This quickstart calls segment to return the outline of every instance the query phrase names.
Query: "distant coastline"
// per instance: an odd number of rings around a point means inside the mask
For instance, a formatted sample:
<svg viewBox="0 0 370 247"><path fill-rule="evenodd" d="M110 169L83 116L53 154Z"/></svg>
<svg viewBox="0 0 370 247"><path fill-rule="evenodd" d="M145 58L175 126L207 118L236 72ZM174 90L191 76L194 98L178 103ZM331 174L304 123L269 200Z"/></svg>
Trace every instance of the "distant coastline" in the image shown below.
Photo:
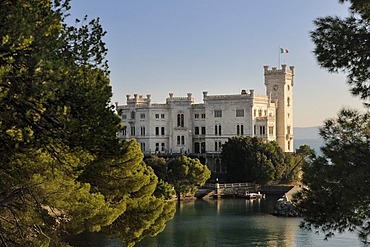
<svg viewBox="0 0 370 247"><path fill-rule="evenodd" d="M324 143L322 139L294 139L294 148L295 150L300 147L298 146L304 145L308 145L315 150L317 155L319 154L321 155L322 153L320 149L321 145L322 147Z"/></svg>
<svg viewBox="0 0 370 247"><path fill-rule="evenodd" d="M308 145L316 151L316 154L322 154L320 148L324 143L320 136L319 135L319 126L314 126L312 127L298 127L294 128L294 149L296 149L300 147L298 146L304 145Z"/></svg>

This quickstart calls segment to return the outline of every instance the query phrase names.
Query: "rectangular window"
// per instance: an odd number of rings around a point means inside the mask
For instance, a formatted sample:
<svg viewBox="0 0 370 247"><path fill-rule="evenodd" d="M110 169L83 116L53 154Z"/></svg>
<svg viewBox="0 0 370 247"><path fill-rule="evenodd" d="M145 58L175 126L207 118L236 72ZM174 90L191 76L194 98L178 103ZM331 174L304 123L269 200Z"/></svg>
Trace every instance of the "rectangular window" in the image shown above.
<svg viewBox="0 0 370 247"><path fill-rule="evenodd" d="M221 125L215 125L215 135L221 135L222 131L221 133Z"/></svg>
<svg viewBox="0 0 370 247"><path fill-rule="evenodd" d="M204 119L206 118L206 114L204 112L202 115L201 113L201 118Z"/></svg>
<svg viewBox="0 0 370 247"><path fill-rule="evenodd" d="M240 135L240 126L238 124L236 129L238 130L236 131L237 133L235 134Z"/></svg>
<svg viewBox="0 0 370 247"><path fill-rule="evenodd" d="M131 136L135 136L135 127L133 127L135 126L131 127Z"/></svg>
<svg viewBox="0 0 370 247"><path fill-rule="evenodd" d="M141 135L144 136L145 136L145 127L143 125L141 128Z"/></svg>
<svg viewBox="0 0 370 247"><path fill-rule="evenodd" d="M158 119L159 119L159 114L155 114L155 118Z"/></svg>
<svg viewBox="0 0 370 247"><path fill-rule="evenodd" d="M159 135L159 127L155 127L155 135Z"/></svg>
<svg viewBox="0 0 370 247"><path fill-rule="evenodd" d="M156 146L155 151L158 152L159 150L159 143L156 143Z"/></svg>
<svg viewBox="0 0 370 247"><path fill-rule="evenodd" d="M241 110L236 110L236 117L244 117L244 109L239 109Z"/></svg>
<svg viewBox="0 0 370 247"><path fill-rule="evenodd" d="M197 112L194 116L195 119L198 119L199 118L199 114Z"/></svg>
<svg viewBox="0 0 370 247"><path fill-rule="evenodd" d="M161 151L165 151L165 143L161 143Z"/></svg>
<svg viewBox="0 0 370 247"><path fill-rule="evenodd" d="M202 135L206 135L206 128L207 127L203 126L201 128L201 133Z"/></svg>
<svg viewBox="0 0 370 247"><path fill-rule="evenodd" d="M161 114L161 119L164 119L165 118L165 114Z"/></svg>
<svg viewBox="0 0 370 247"><path fill-rule="evenodd" d="M194 135L195 133L195 135L199 135L199 127L195 127Z"/></svg>
<svg viewBox="0 0 370 247"><path fill-rule="evenodd" d="M205 142L201 142L201 153L205 153L206 151L206 143Z"/></svg>
<svg viewBox="0 0 370 247"><path fill-rule="evenodd" d="M274 127L273 126L269 126L269 134L270 136L274 134L273 131L274 133L273 129L274 131Z"/></svg>
<svg viewBox="0 0 370 247"><path fill-rule="evenodd" d="M200 143L199 142L195 142L194 148L194 152L196 153L200 153Z"/></svg>
<svg viewBox="0 0 370 247"><path fill-rule="evenodd" d="M185 145L185 137L183 136L181 136L181 144L184 145Z"/></svg>
<svg viewBox="0 0 370 247"><path fill-rule="evenodd" d="M124 126L122 131L122 135L126 136L127 134L127 126Z"/></svg>
<svg viewBox="0 0 370 247"><path fill-rule="evenodd" d="M161 135L165 135L165 127L161 127Z"/></svg>
<svg viewBox="0 0 370 247"><path fill-rule="evenodd" d="M217 151L221 151L222 144L219 140L218 143L216 140L215 145L215 149L216 153Z"/></svg>
<svg viewBox="0 0 370 247"><path fill-rule="evenodd" d="M222 110L214 110L214 117L217 118L215 117L220 118L222 117Z"/></svg>
<svg viewBox="0 0 370 247"><path fill-rule="evenodd" d="M177 145L180 145L180 136L177 136Z"/></svg>
<svg viewBox="0 0 370 247"><path fill-rule="evenodd" d="M240 125L240 131L241 135L244 135L244 126L242 125Z"/></svg>
<svg viewBox="0 0 370 247"><path fill-rule="evenodd" d="M140 113L140 117L141 119L145 119L145 114L142 113L141 115Z"/></svg>
<svg viewBox="0 0 370 247"><path fill-rule="evenodd" d="M184 114L178 114L177 117L177 127L184 127Z"/></svg>
<svg viewBox="0 0 370 247"><path fill-rule="evenodd" d="M258 134L257 133L257 127L258 126L254 125L254 135Z"/></svg>
<svg viewBox="0 0 370 247"><path fill-rule="evenodd" d="M265 126L260 126L260 135L265 135Z"/></svg>
<svg viewBox="0 0 370 247"><path fill-rule="evenodd" d="M122 119L127 119L127 115L125 114L123 114L122 117Z"/></svg>
<svg viewBox="0 0 370 247"><path fill-rule="evenodd" d="M144 151L145 151L145 143L140 143L141 145L141 150Z"/></svg>

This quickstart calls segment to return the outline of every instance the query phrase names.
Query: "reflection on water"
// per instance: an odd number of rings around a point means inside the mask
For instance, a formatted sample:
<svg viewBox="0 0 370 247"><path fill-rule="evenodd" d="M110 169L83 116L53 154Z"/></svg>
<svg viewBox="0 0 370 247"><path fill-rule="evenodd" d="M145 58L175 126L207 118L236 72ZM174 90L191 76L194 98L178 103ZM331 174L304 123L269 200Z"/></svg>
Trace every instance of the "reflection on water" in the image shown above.
<svg viewBox="0 0 370 247"><path fill-rule="evenodd" d="M240 199L204 200L199 200L182 203L178 208L174 219L169 222L164 232L153 238L148 238L137 244L140 247L171 247L175 246L188 247L195 247L199 246L204 247L232 247L236 246L245 247L251 246L266 247L288 247L319 246L323 247L336 246L361 246L355 236L350 234L338 236L328 241L323 240L324 236L305 231L299 228L300 219L296 218L290 218L276 217L269 214L272 211L276 198L266 200L244 200Z"/></svg>
<svg viewBox="0 0 370 247"><path fill-rule="evenodd" d="M178 205L175 217L167 225L165 230L160 234L153 238L146 238L136 245L140 247L242 247L256 246L261 247L303 247L310 246L327 247L332 246L345 247L352 246L350 247L361 246L355 235L347 234L340 235L328 241L323 241L324 235L317 235L312 232L304 231L298 227L300 219L296 218L292 218L276 217L269 214L271 212L276 201L276 198L270 198L259 200L227 199L217 200L199 200L184 202ZM89 234L73 241L74 246L79 247L122 247L123 245L117 240L107 240L103 235L95 234Z"/></svg>

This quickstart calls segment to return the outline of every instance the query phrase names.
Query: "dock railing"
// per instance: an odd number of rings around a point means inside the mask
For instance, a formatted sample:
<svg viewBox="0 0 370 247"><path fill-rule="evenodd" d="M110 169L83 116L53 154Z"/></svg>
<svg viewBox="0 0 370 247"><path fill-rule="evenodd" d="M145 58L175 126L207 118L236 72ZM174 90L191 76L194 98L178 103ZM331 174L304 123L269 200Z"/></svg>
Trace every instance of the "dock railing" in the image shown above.
<svg viewBox="0 0 370 247"><path fill-rule="evenodd" d="M252 188L257 191L260 187L260 185L253 183L223 183L225 184L219 183L208 183L203 186L203 187L210 188L215 188L217 187L221 189L226 188Z"/></svg>

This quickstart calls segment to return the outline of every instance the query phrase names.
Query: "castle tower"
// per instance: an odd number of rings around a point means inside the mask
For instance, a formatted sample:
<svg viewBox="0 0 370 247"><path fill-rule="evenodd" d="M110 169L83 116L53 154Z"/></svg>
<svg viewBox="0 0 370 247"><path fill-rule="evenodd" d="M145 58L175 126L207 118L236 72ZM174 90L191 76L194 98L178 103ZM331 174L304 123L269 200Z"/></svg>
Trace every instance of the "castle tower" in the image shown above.
<svg viewBox="0 0 370 247"><path fill-rule="evenodd" d="M264 66L264 72L266 91L267 95L271 95L271 99L276 102L277 106L276 115L276 141L285 152L294 152L293 139L293 96L294 74L294 66L290 66L289 68L284 64L278 69L273 66L271 70L268 66Z"/></svg>

